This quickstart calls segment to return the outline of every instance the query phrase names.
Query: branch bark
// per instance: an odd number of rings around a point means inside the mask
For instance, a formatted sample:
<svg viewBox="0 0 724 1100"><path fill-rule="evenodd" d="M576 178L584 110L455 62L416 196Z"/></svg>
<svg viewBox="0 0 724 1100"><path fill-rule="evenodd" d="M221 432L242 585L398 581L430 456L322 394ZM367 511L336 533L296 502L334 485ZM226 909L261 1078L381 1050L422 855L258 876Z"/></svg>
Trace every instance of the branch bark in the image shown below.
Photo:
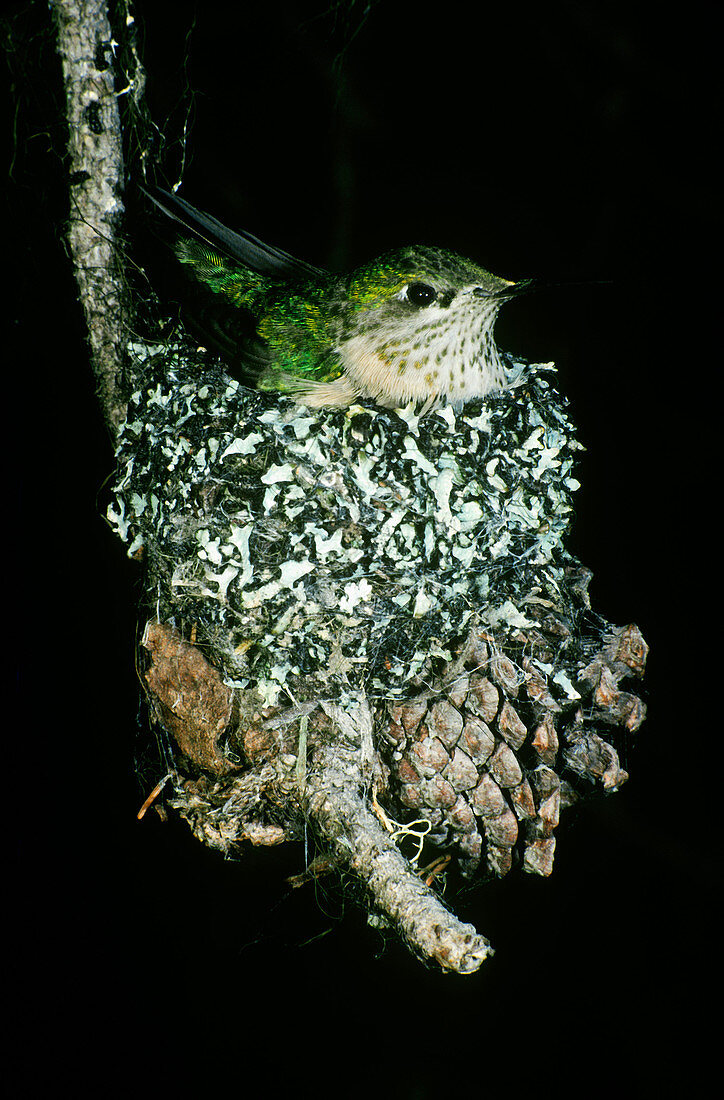
<svg viewBox="0 0 724 1100"><path fill-rule="evenodd" d="M62 60L68 129L68 156L70 203L67 238L88 330L92 369L96 379L98 396L106 423L115 438L125 415L123 335L129 331L130 307L124 285L117 241L124 211L122 197L124 180L121 123L114 83L113 56L114 43L105 0L52 0L51 6L56 27L58 51Z"/></svg>

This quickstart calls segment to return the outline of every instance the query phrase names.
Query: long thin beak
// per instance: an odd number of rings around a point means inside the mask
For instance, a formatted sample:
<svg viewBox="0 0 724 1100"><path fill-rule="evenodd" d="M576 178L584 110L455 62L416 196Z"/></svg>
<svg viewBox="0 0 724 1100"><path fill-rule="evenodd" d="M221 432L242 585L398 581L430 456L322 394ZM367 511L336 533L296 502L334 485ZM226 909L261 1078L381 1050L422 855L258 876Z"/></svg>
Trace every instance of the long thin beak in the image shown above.
<svg viewBox="0 0 724 1100"><path fill-rule="evenodd" d="M490 290L484 287L475 287L472 292L474 296L494 300L501 303L526 293L532 288L534 280L520 280L522 281L508 283L504 288L497 290Z"/></svg>
<svg viewBox="0 0 724 1100"><path fill-rule="evenodd" d="M519 281L492 295L502 301L528 294L550 289L556 289L577 286L609 284L613 280L597 279L567 280L549 280L533 278Z"/></svg>
<svg viewBox="0 0 724 1100"><path fill-rule="evenodd" d="M536 280L530 279L525 279L511 284L502 290L495 293L495 296L498 300L505 301L521 296L537 289Z"/></svg>

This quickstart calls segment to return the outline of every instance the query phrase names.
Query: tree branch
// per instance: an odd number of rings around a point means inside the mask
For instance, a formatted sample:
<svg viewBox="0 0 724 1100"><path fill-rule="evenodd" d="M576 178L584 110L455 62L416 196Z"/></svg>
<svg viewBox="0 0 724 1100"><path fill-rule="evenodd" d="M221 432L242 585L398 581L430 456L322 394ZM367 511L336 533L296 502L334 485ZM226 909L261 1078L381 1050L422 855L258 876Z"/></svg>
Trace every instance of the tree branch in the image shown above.
<svg viewBox="0 0 724 1100"><path fill-rule="evenodd" d="M92 368L96 379L98 395L106 422L114 438L125 415L123 384L124 351L122 337L129 329L130 306L124 287L117 243L124 208L121 198L124 180L121 124L114 82L113 59L114 44L105 0L51 0L56 29L58 50L62 60L68 128L69 185L71 195L67 237L89 335Z"/></svg>

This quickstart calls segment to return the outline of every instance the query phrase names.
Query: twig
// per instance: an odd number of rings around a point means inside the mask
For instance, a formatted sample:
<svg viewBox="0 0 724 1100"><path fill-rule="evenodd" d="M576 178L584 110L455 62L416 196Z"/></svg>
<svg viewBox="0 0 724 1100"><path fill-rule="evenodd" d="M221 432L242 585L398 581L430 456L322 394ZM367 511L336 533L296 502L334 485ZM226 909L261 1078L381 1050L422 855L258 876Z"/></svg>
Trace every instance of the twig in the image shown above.
<svg viewBox="0 0 724 1100"><path fill-rule="evenodd" d="M492 952L488 941L470 924L463 923L448 910L396 847L390 834L384 829L364 792L367 782L363 737L356 732L355 725L364 728L365 721L355 722L354 714L348 711L348 722L338 721L334 737L315 753L315 768L308 773L305 794L307 811L338 863L358 877L368 890L373 904L419 956L437 963L445 970L466 974L474 973Z"/></svg>

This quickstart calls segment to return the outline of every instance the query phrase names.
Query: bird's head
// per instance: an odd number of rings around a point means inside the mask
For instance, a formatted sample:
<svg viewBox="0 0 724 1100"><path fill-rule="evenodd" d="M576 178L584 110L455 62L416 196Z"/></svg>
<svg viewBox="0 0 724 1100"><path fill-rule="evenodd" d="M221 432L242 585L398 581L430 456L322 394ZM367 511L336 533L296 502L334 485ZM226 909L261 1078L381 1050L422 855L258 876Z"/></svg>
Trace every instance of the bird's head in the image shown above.
<svg viewBox="0 0 724 1100"><path fill-rule="evenodd" d="M395 250L353 271L345 280L346 300L338 350L348 379L363 392L385 404L398 405L413 400L447 400L457 405L505 385L506 369L493 339L494 320L502 303L518 293L523 285L494 275L467 259L442 249L416 246Z"/></svg>

